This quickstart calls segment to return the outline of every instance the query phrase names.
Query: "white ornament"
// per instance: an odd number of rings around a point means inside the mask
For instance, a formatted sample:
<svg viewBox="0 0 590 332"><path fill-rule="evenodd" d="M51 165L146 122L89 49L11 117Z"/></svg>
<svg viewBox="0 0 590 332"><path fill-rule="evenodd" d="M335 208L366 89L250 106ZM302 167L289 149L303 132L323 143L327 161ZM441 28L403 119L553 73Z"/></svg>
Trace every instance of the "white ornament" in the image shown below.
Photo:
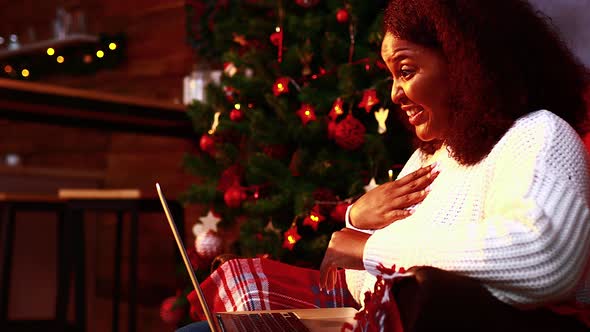
<svg viewBox="0 0 590 332"><path fill-rule="evenodd" d="M217 111L219 112L214 113L214 117L213 122L211 128L208 132L211 136L212 135L215 133L217 126L218 128L219 121L219 117L221 113L221 112Z"/></svg>
<svg viewBox="0 0 590 332"><path fill-rule="evenodd" d="M195 223L195 224L192 229L194 236L197 237L201 234L203 234L206 230L203 224L201 223Z"/></svg>
<svg viewBox="0 0 590 332"><path fill-rule="evenodd" d="M269 221L265 228L265 231L271 233L280 234L280 230L276 229L273 224L272 221Z"/></svg>
<svg viewBox="0 0 590 332"><path fill-rule="evenodd" d="M378 185L376 182L375 177L371 178L370 182L365 186L364 187L365 192L367 192L379 186Z"/></svg>
<svg viewBox="0 0 590 332"><path fill-rule="evenodd" d="M388 117L389 109L380 108L378 111L374 112L374 115L378 123L378 133L381 134L385 133L387 129L386 126L386 121Z"/></svg>
<svg viewBox="0 0 590 332"><path fill-rule="evenodd" d="M195 239L195 249L198 255L202 258L206 260L210 260L221 254L223 251L223 240L216 232L208 231Z"/></svg>
<svg viewBox="0 0 590 332"><path fill-rule="evenodd" d="M217 232L217 225L220 221L221 219L217 217L213 214L211 210L209 210L207 215L199 218L204 228L204 232L211 230L215 232Z"/></svg>
<svg viewBox="0 0 590 332"><path fill-rule="evenodd" d="M233 77L237 72L237 68L234 63L230 63L232 62L225 64L223 72L229 77Z"/></svg>

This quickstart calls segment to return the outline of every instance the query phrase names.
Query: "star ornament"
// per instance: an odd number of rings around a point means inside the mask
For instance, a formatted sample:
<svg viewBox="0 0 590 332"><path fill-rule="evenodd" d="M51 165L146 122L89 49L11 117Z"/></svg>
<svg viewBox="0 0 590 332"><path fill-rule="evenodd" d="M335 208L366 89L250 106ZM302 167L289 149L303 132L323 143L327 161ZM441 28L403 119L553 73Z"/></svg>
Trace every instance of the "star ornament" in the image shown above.
<svg viewBox="0 0 590 332"><path fill-rule="evenodd" d="M273 88L273 94L276 96L289 92L289 83L290 79L287 77L281 77L277 79L273 85L272 90Z"/></svg>
<svg viewBox="0 0 590 332"><path fill-rule="evenodd" d="M282 247L287 249L289 250L293 250L294 245L301 239L301 237L298 233L297 229L297 225L290 228L290 229L283 233L284 237L284 241Z"/></svg>
<svg viewBox="0 0 590 332"><path fill-rule="evenodd" d="M379 99L377 98L376 91L375 89L369 89L364 91L363 97L361 101L358 105L358 107L362 108L366 108L365 109L367 113L371 111L372 107L379 103Z"/></svg>
<svg viewBox="0 0 590 332"><path fill-rule="evenodd" d="M203 229L202 232L206 232L210 230L217 232L217 224L219 223L221 219L215 216L211 210L209 210L206 216L200 217L199 219L203 225Z"/></svg>
<svg viewBox="0 0 590 332"><path fill-rule="evenodd" d="M365 186L364 187L365 192L367 192L379 186L378 185L376 182L375 177L371 178L370 182Z"/></svg>
<svg viewBox="0 0 590 332"><path fill-rule="evenodd" d="M343 105L343 101L340 97L338 98L337 98L333 105L331 110L328 116L332 121L336 120L338 117L344 113Z"/></svg>
<svg viewBox="0 0 590 332"><path fill-rule="evenodd" d="M315 111L312 105L308 104L302 104L301 108L295 113L300 117L300 118L304 126L306 125L311 121L312 121L316 120L316 116Z"/></svg>
<svg viewBox="0 0 590 332"><path fill-rule="evenodd" d="M326 218L320 214L319 211L319 206L315 205L310 214L310 215L305 218L302 225L311 226L314 231L317 231L319 223L323 221Z"/></svg>

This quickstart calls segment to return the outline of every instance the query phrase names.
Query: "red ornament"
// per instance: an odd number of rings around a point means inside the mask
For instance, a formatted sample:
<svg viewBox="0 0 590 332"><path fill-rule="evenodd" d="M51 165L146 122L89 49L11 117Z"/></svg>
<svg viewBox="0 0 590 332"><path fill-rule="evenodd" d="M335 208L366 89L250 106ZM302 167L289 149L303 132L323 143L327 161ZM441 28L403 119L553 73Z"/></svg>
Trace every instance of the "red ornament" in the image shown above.
<svg viewBox="0 0 590 332"><path fill-rule="evenodd" d="M349 114L346 118L337 124L336 130L334 134L334 139L339 146L347 150L355 150L364 144L365 137L364 136L366 130L363 124L358 120Z"/></svg>
<svg viewBox="0 0 590 332"><path fill-rule="evenodd" d="M228 189L227 190L224 194L224 200L227 206L231 208L236 208L240 207L242 203L246 198L246 194L244 190L239 186L238 185L234 185Z"/></svg>
<svg viewBox="0 0 590 332"><path fill-rule="evenodd" d="M240 183L243 170L239 165L232 165L223 171L220 176L218 180L217 190L222 192L226 192L230 188Z"/></svg>
<svg viewBox="0 0 590 332"><path fill-rule="evenodd" d="M283 35L282 28L280 31L272 33L270 37L270 40L273 45L279 47L281 44L283 40Z"/></svg>
<svg viewBox="0 0 590 332"><path fill-rule="evenodd" d="M308 104L303 104L300 108L296 113L300 118L304 126L308 124L307 123L316 119L315 111L312 105Z"/></svg>
<svg viewBox="0 0 590 332"><path fill-rule="evenodd" d="M210 230L205 233L198 236L195 240L195 248L200 258L209 262L222 253L223 249L223 241L221 237L215 232Z"/></svg>
<svg viewBox="0 0 590 332"><path fill-rule="evenodd" d="M339 23L344 23L348 22L349 18L349 15L346 9L339 9L336 14L336 18Z"/></svg>
<svg viewBox="0 0 590 332"><path fill-rule="evenodd" d="M350 203L344 202L337 205L336 205L330 214L330 216L334 221L341 222L345 222L345 217L348 206L350 206Z"/></svg>
<svg viewBox="0 0 590 332"><path fill-rule="evenodd" d="M244 113L242 110L236 109L232 109L234 110L230 111L230 119L235 122L240 122L244 117Z"/></svg>
<svg viewBox="0 0 590 332"><path fill-rule="evenodd" d="M335 133L337 128L337 123L334 121L330 121L328 124L327 130L328 132L328 137L329 139L333 139L335 137Z"/></svg>
<svg viewBox="0 0 590 332"><path fill-rule="evenodd" d="M335 101L332 106L332 108L328 116L332 121L336 120L340 115L344 114L343 101L340 97L335 100Z"/></svg>
<svg viewBox="0 0 590 332"><path fill-rule="evenodd" d="M176 305L179 300L178 296L173 296L165 299L162 303L160 309L160 316L163 321L168 324L173 325L177 325L184 316L184 311L181 305Z"/></svg>
<svg viewBox="0 0 590 332"><path fill-rule="evenodd" d="M307 226L311 226L314 231L317 231L319 223L323 221L326 218L320 214L320 209L318 205L315 205L309 215L304 219L303 224Z"/></svg>
<svg viewBox="0 0 590 332"><path fill-rule="evenodd" d="M276 96L289 92L289 85L290 79L287 77L281 77L277 79L273 85L273 94Z"/></svg>
<svg viewBox="0 0 590 332"><path fill-rule="evenodd" d="M298 233L297 226L295 225L285 232L283 233L284 237L284 241L282 247L287 249L289 250L293 250L294 245L301 239L301 237Z"/></svg>
<svg viewBox="0 0 590 332"><path fill-rule="evenodd" d="M379 103L379 100L376 95L376 90L374 89L369 89L364 91L363 97L361 101L358 105L358 107L364 108L368 112L367 113L371 111L371 108L375 105Z"/></svg>
<svg viewBox="0 0 590 332"><path fill-rule="evenodd" d="M207 134L203 134L200 139L199 145L202 151L203 151L211 155L215 154L215 142L214 138L210 135Z"/></svg>

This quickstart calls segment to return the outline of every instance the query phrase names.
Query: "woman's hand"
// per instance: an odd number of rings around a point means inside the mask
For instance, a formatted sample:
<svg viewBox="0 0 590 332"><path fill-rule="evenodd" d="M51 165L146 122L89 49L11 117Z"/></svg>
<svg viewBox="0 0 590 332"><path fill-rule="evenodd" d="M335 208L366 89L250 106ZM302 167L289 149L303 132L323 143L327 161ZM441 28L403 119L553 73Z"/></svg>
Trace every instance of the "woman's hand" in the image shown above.
<svg viewBox="0 0 590 332"><path fill-rule="evenodd" d="M320 267L320 287L329 290L333 290L336 283L337 269L340 268L355 269L360 270L364 269L363 258L364 249L366 242L371 235L354 230L345 228L333 233L324 257Z"/></svg>
<svg viewBox="0 0 590 332"><path fill-rule="evenodd" d="M349 216L351 224L356 228L365 229L377 229L382 228L392 223L397 220L403 219L412 214L413 210L408 210L407 208L424 200L430 190L428 187L438 175L440 171L435 163L417 170L397 180L383 184L368 192L355 202L351 208Z"/></svg>

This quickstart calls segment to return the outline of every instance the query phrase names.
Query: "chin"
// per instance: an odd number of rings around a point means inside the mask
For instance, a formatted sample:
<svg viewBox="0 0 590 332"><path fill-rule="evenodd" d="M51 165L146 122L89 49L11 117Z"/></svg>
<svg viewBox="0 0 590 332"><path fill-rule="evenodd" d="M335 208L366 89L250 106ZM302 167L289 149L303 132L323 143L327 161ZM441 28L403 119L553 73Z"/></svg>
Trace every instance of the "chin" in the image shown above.
<svg viewBox="0 0 590 332"><path fill-rule="evenodd" d="M437 138L433 135L431 135L427 133L421 132L418 130L415 131L417 138L421 141L426 142L430 142L436 140Z"/></svg>

